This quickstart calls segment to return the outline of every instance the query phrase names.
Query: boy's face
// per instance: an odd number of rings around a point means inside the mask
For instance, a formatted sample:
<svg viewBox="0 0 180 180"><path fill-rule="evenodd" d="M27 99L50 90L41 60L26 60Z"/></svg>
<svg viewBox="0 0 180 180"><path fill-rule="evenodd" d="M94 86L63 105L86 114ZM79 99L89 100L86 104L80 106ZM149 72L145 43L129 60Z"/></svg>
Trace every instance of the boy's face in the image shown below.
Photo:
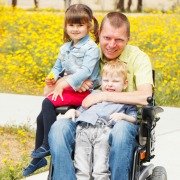
<svg viewBox="0 0 180 180"><path fill-rule="evenodd" d="M120 92L127 87L127 81L126 79L125 81L123 76L118 76L114 74L115 75L109 74L105 74L107 75L103 75L102 78L102 86L101 84L102 91L115 92Z"/></svg>

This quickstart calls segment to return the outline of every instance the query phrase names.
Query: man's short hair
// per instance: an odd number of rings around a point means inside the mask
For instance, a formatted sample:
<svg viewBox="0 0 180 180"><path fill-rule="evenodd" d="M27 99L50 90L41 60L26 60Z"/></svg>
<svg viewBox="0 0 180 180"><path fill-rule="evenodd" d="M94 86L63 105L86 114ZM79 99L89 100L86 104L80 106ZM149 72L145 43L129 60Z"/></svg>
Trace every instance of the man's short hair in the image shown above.
<svg viewBox="0 0 180 180"><path fill-rule="evenodd" d="M126 17L123 13L117 12L109 12L103 19L100 26L100 33L102 29L105 22L108 21L109 21L110 25L111 25L115 28L119 28L125 25L127 29L127 37L130 38L130 23L127 17L127 15Z"/></svg>

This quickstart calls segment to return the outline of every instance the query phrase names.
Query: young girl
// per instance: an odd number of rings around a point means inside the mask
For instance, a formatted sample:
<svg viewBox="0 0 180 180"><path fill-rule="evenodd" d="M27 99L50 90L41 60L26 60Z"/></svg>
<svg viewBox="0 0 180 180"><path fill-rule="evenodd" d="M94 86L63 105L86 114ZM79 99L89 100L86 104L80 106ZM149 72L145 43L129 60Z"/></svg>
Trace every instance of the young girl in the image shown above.
<svg viewBox="0 0 180 180"><path fill-rule="evenodd" d="M71 105L76 106L80 106L82 101L91 91L78 92L78 90L86 79L90 79L93 83L93 88L98 85L98 81L99 61L100 55L97 44L92 40L90 38L89 34L92 29L93 25L92 23L94 22L94 27L93 34L94 32L95 41L98 42L98 23L93 15L92 11L88 6L81 4L76 4L71 6L66 10L65 15L64 38L65 44L60 48L60 52L57 60L49 75L47 76L46 81L45 94L48 96L44 100L42 104L42 109L40 113L37 118L37 125L35 145L35 150L31 153L32 160L28 167L24 169L23 173L24 177L29 175L38 169L47 165L47 160L46 162L45 156L49 155L48 134L51 126L56 120L56 113L55 108L60 106Z"/></svg>

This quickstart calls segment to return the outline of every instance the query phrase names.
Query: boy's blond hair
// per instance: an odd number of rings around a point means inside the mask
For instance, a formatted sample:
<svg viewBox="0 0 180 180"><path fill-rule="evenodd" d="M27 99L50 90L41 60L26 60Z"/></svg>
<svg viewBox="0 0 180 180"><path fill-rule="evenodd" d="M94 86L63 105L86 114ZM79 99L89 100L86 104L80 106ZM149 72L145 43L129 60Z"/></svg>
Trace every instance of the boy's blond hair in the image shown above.
<svg viewBox="0 0 180 180"><path fill-rule="evenodd" d="M103 66L101 74L102 76L106 76L107 74L112 76L116 75L114 76L123 76L124 81L127 80L127 66L124 62L120 61L109 61L108 63Z"/></svg>

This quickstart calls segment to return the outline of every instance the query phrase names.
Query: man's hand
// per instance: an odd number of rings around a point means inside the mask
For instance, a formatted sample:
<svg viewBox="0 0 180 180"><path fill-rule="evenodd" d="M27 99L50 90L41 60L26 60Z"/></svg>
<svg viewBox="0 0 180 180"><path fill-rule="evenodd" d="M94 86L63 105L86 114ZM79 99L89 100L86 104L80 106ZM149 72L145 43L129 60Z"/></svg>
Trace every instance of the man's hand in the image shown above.
<svg viewBox="0 0 180 180"><path fill-rule="evenodd" d="M101 102L105 100L104 97L103 93L101 92L96 92L98 93L93 93L88 95L82 102L82 104L83 108L87 109L88 108L94 104Z"/></svg>
<svg viewBox="0 0 180 180"><path fill-rule="evenodd" d="M88 90L93 87L93 82L90 80L85 80L82 84L80 88L79 87L78 92L81 92L79 93L84 92Z"/></svg>

